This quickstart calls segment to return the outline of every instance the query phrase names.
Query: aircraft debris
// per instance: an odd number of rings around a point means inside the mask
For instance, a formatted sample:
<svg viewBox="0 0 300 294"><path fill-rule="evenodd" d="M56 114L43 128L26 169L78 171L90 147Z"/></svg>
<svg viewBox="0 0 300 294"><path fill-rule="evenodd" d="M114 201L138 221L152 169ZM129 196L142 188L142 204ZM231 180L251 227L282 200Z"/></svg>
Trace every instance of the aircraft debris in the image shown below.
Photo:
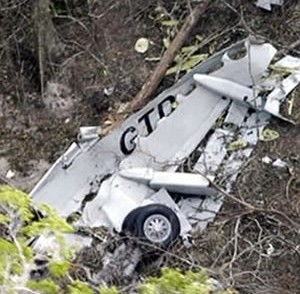
<svg viewBox="0 0 300 294"><path fill-rule="evenodd" d="M272 164L272 166L279 168L284 168L288 166L288 164L284 161L279 158L275 160Z"/></svg>
<svg viewBox="0 0 300 294"><path fill-rule="evenodd" d="M15 176L15 172L10 169L9 169L6 174L5 176L7 179L11 179Z"/></svg>
<svg viewBox="0 0 300 294"><path fill-rule="evenodd" d="M282 0L259 0L256 2L256 6L266 10L271 11L272 7L272 5L282 6L284 1Z"/></svg>
<svg viewBox="0 0 300 294"><path fill-rule="evenodd" d="M105 88L103 92L105 96L106 96L108 97L112 95L115 89L115 87L114 86L110 86L112 87Z"/></svg>
<svg viewBox="0 0 300 294"><path fill-rule="evenodd" d="M289 93L300 83L299 70L300 59L287 56L275 63L289 69L289 74L282 80L274 80L270 75L268 68L276 53L276 49L270 44L254 42L249 39L239 42L207 59L184 76L178 83L163 92L139 111L131 116L107 136L94 138L74 143L56 162L30 193L37 202L45 202L55 207L61 216L66 217L75 212L80 212L80 217L75 225L86 227L104 226L119 233L127 232L149 243L166 248L170 246L179 236L184 240L188 240L189 234L193 229L204 230L209 222L213 221L223 203L223 195L212 190L209 182L224 178L225 190L229 192L243 165L262 136L268 134L267 124L272 116L291 122L279 113L279 105L283 103ZM93 129L83 129L83 135L93 135L100 130ZM233 59L232 56L243 51L247 53L241 57ZM199 154L194 162L189 161L190 154ZM216 127L216 122L221 116L223 121ZM140 251L133 252L133 256L140 257ZM241 148L227 148L235 145L236 141ZM182 166L186 166L187 172L180 171ZM135 263L131 261L129 273ZM268 91L262 90L267 83ZM175 201L174 192L179 200Z"/></svg>
<svg viewBox="0 0 300 294"><path fill-rule="evenodd" d="M170 192L187 194L192 195L199 195L208 194L209 181L204 177L199 174L185 173L163 172L158 172L148 168L132 168L130 169L121 170L120 174L122 177L146 184L148 184L151 188L155 189L164 188Z"/></svg>
<svg viewBox="0 0 300 294"><path fill-rule="evenodd" d="M262 159L262 161L263 163L268 164L272 163L273 160L268 156L264 156Z"/></svg>
<svg viewBox="0 0 300 294"><path fill-rule="evenodd" d="M271 164L273 167L282 168L288 167L288 163L287 162L282 160L283 159L278 158L274 160L269 157L270 156L266 156L262 158L262 162L266 164Z"/></svg>
<svg viewBox="0 0 300 294"><path fill-rule="evenodd" d="M96 139L99 139L101 135L101 127L97 126L89 126L87 127L80 127L80 129L79 133L77 137L77 141L80 142L88 141Z"/></svg>

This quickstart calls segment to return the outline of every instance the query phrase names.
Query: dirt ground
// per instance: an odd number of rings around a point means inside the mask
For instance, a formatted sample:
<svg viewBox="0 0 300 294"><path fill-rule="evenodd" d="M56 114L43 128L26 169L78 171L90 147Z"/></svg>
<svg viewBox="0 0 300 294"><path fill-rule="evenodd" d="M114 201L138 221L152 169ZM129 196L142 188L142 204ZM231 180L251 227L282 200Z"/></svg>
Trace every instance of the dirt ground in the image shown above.
<svg viewBox="0 0 300 294"><path fill-rule="evenodd" d="M2 179L10 169L16 176L6 180L27 191L58 157L75 137L80 126L93 125L107 125L113 121L113 115L138 92L157 62L146 59L161 56L164 50L163 39L176 32L176 27L171 31L162 25L162 21L158 16L157 6L163 7L166 19L179 19L179 26L189 12L189 1L149 0L124 1L120 0L94 0L89 6L82 4L67 14L63 11L54 18L57 31L65 46L64 58L58 63L53 61L49 66L50 75L46 91L46 107L42 105L37 79L37 66L29 51L14 38L9 38L2 25L0 31L0 78L0 172ZM215 223L196 238L195 249L186 253L180 248L180 260L167 255L167 263L177 265L183 268L190 267L183 260L192 260L193 264L207 267L216 277L232 285L242 293L300 293L300 239L299 235L300 191L300 89L293 93L294 104L292 114L297 124L293 126L274 119L270 127L280 134L279 138L270 142L260 142L251 158L242 171L233 194L247 204L243 205L228 198ZM298 40L300 35L300 1L286 0L282 7L273 7L272 12L260 10L249 0L220 1L213 2L199 22L186 44L193 44L195 34L211 41L199 52L211 54L251 34L266 39L284 54L300 55L300 46L293 48L288 47ZM151 40L149 50L143 54L134 51L135 42L140 36ZM287 168L275 168L260 161L265 155L273 159L279 158L289 163ZM172 84L174 77L167 76L162 82L157 92ZM254 205L255 209L249 209L248 204ZM112 95L104 94L111 89Z"/></svg>

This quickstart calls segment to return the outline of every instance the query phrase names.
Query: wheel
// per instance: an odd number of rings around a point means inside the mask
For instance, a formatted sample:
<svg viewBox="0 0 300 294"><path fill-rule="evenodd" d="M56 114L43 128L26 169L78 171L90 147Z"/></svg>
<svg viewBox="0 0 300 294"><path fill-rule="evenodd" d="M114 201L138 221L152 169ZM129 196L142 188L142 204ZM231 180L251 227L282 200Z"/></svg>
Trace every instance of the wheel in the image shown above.
<svg viewBox="0 0 300 294"><path fill-rule="evenodd" d="M122 227L122 232L126 234L126 233L135 234L136 226L136 218L139 213L139 212L141 208L140 207L131 211L126 217L123 222Z"/></svg>
<svg viewBox="0 0 300 294"><path fill-rule="evenodd" d="M176 239L180 233L180 222L175 212L171 209L164 205L158 204L152 204L140 208L136 217L135 225L136 229L134 235L143 239L151 243L164 248L169 247Z"/></svg>

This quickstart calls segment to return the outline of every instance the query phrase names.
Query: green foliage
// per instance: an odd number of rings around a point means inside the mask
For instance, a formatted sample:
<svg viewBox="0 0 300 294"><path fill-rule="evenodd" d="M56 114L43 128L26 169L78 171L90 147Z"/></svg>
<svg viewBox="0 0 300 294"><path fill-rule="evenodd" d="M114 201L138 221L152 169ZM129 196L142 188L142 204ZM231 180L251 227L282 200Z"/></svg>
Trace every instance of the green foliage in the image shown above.
<svg viewBox="0 0 300 294"><path fill-rule="evenodd" d="M36 236L42 233L46 230L56 232L72 232L73 230L72 226L63 219L58 216L54 209L49 206L45 205L41 205L38 207L45 216L45 217L37 221L30 221L33 219L32 206L32 200L30 196L26 194L21 191L8 186L0 186L0 203L1 207L0 222L3 223L7 223L11 220L12 216L20 218L20 221L24 223L24 226L20 229L20 233L28 237Z"/></svg>
<svg viewBox="0 0 300 294"><path fill-rule="evenodd" d="M33 290L38 291L38 293L43 294L54 294L59 293L59 286L53 281L49 279L45 279L40 281L29 280L27 283L27 287Z"/></svg>
<svg viewBox="0 0 300 294"><path fill-rule="evenodd" d="M108 287L101 286L99 290L100 292L100 294L118 294L120 293L117 287L116 286Z"/></svg>
<svg viewBox="0 0 300 294"><path fill-rule="evenodd" d="M72 294L94 294L94 292L87 284L82 282L78 280L77 280L73 282L68 287L69 293Z"/></svg>
<svg viewBox="0 0 300 294"><path fill-rule="evenodd" d="M23 244L21 240L16 241L20 244L20 248L21 252L19 252L19 250L14 242L8 241L4 239L0 239L0 284L2 284L3 283L5 274L7 270L12 274L16 274L19 275L23 273L22 255L25 258L29 259L32 257L32 253L31 249L26 246L26 244ZM7 267L9 264L9 270Z"/></svg>
<svg viewBox="0 0 300 294"><path fill-rule="evenodd" d="M163 268L161 277L153 277L146 279L145 283L140 286L140 293L143 294L210 294L212 290L212 286L205 271L204 270L197 272L188 271L184 273L176 269ZM233 294L233 292L229 291L217 292L220 294Z"/></svg>
<svg viewBox="0 0 300 294"><path fill-rule="evenodd" d="M57 278L61 278L65 276L70 268L70 262L66 261L54 261L50 263L49 267L49 271L52 277Z"/></svg>
<svg viewBox="0 0 300 294"><path fill-rule="evenodd" d="M15 285L11 276L16 275L20 276L26 272L24 270L27 264L33 264L33 253L32 248L28 246L28 242L32 236L49 233L54 233L56 239L59 245L58 247L62 257L70 256L62 237L60 233L73 231L72 226L66 223L64 219L60 218L54 210L48 206L42 205L37 207L45 217L41 219L35 220L33 212L33 203L30 196L16 189L6 186L0 186L0 223L4 230L8 227L7 239L0 239L0 284L11 285L10 288L13 289ZM27 282L32 290L37 290L42 293L54 293L58 292L59 288L54 281L49 279L38 282L34 281ZM50 271L52 278L60 278L66 275L71 264L66 259L60 262L54 261L50 264Z"/></svg>
<svg viewBox="0 0 300 294"><path fill-rule="evenodd" d="M8 212L12 214L17 212L21 220L25 222L30 220L33 216L32 212L30 207L31 207L32 202L30 197L26 194L21 191L18 190L8 186L1 186L0 189L0 202L1 206L6 208L7 213L4 215L8 216L6 217L11 217L11 215L7 215ZM3 215L4 211L2 211Z"/></svg>
<svg viewBox="0 0 300 294"><path fill-rule="evenodd" d="M0 223L3 224L9 224L11 220L11 218L7 215L3 213L0 213Z"/></svg>
<svg viewBox="0 0 300 294"><path fill-rule="evenodd" d="M45 205L40 205L38 208L42 211L45 216L41 219L37 221L32 222L21 229L21 232L25 235L29 237L32 237L40 234L46 230L56 232L65 233L69 232L73 232L73 227L65 221L65 220L58 216L54 209L49 206Z"/></svg>

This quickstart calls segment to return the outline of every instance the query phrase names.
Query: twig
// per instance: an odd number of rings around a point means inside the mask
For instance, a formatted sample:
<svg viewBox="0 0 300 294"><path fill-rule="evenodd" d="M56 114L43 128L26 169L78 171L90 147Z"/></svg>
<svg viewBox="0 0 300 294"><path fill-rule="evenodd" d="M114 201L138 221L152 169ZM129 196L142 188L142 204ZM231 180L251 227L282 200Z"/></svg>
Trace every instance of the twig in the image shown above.
<svg viewBox="0 0 300 294"><path fill-rule="evenodd" d="M210 183L212 187L213 187L219 192L227 198L246 207L249 211L244 214L247 214L258 213L275 214L282 217L292 225L296 227L296 228L300 228L300 224L299 224L294 221L284 213L283 212L276 209L267 209L256 207L232 195L228 193L218 185L213 182L208 178L206 177L207 179Z"/></svg>

